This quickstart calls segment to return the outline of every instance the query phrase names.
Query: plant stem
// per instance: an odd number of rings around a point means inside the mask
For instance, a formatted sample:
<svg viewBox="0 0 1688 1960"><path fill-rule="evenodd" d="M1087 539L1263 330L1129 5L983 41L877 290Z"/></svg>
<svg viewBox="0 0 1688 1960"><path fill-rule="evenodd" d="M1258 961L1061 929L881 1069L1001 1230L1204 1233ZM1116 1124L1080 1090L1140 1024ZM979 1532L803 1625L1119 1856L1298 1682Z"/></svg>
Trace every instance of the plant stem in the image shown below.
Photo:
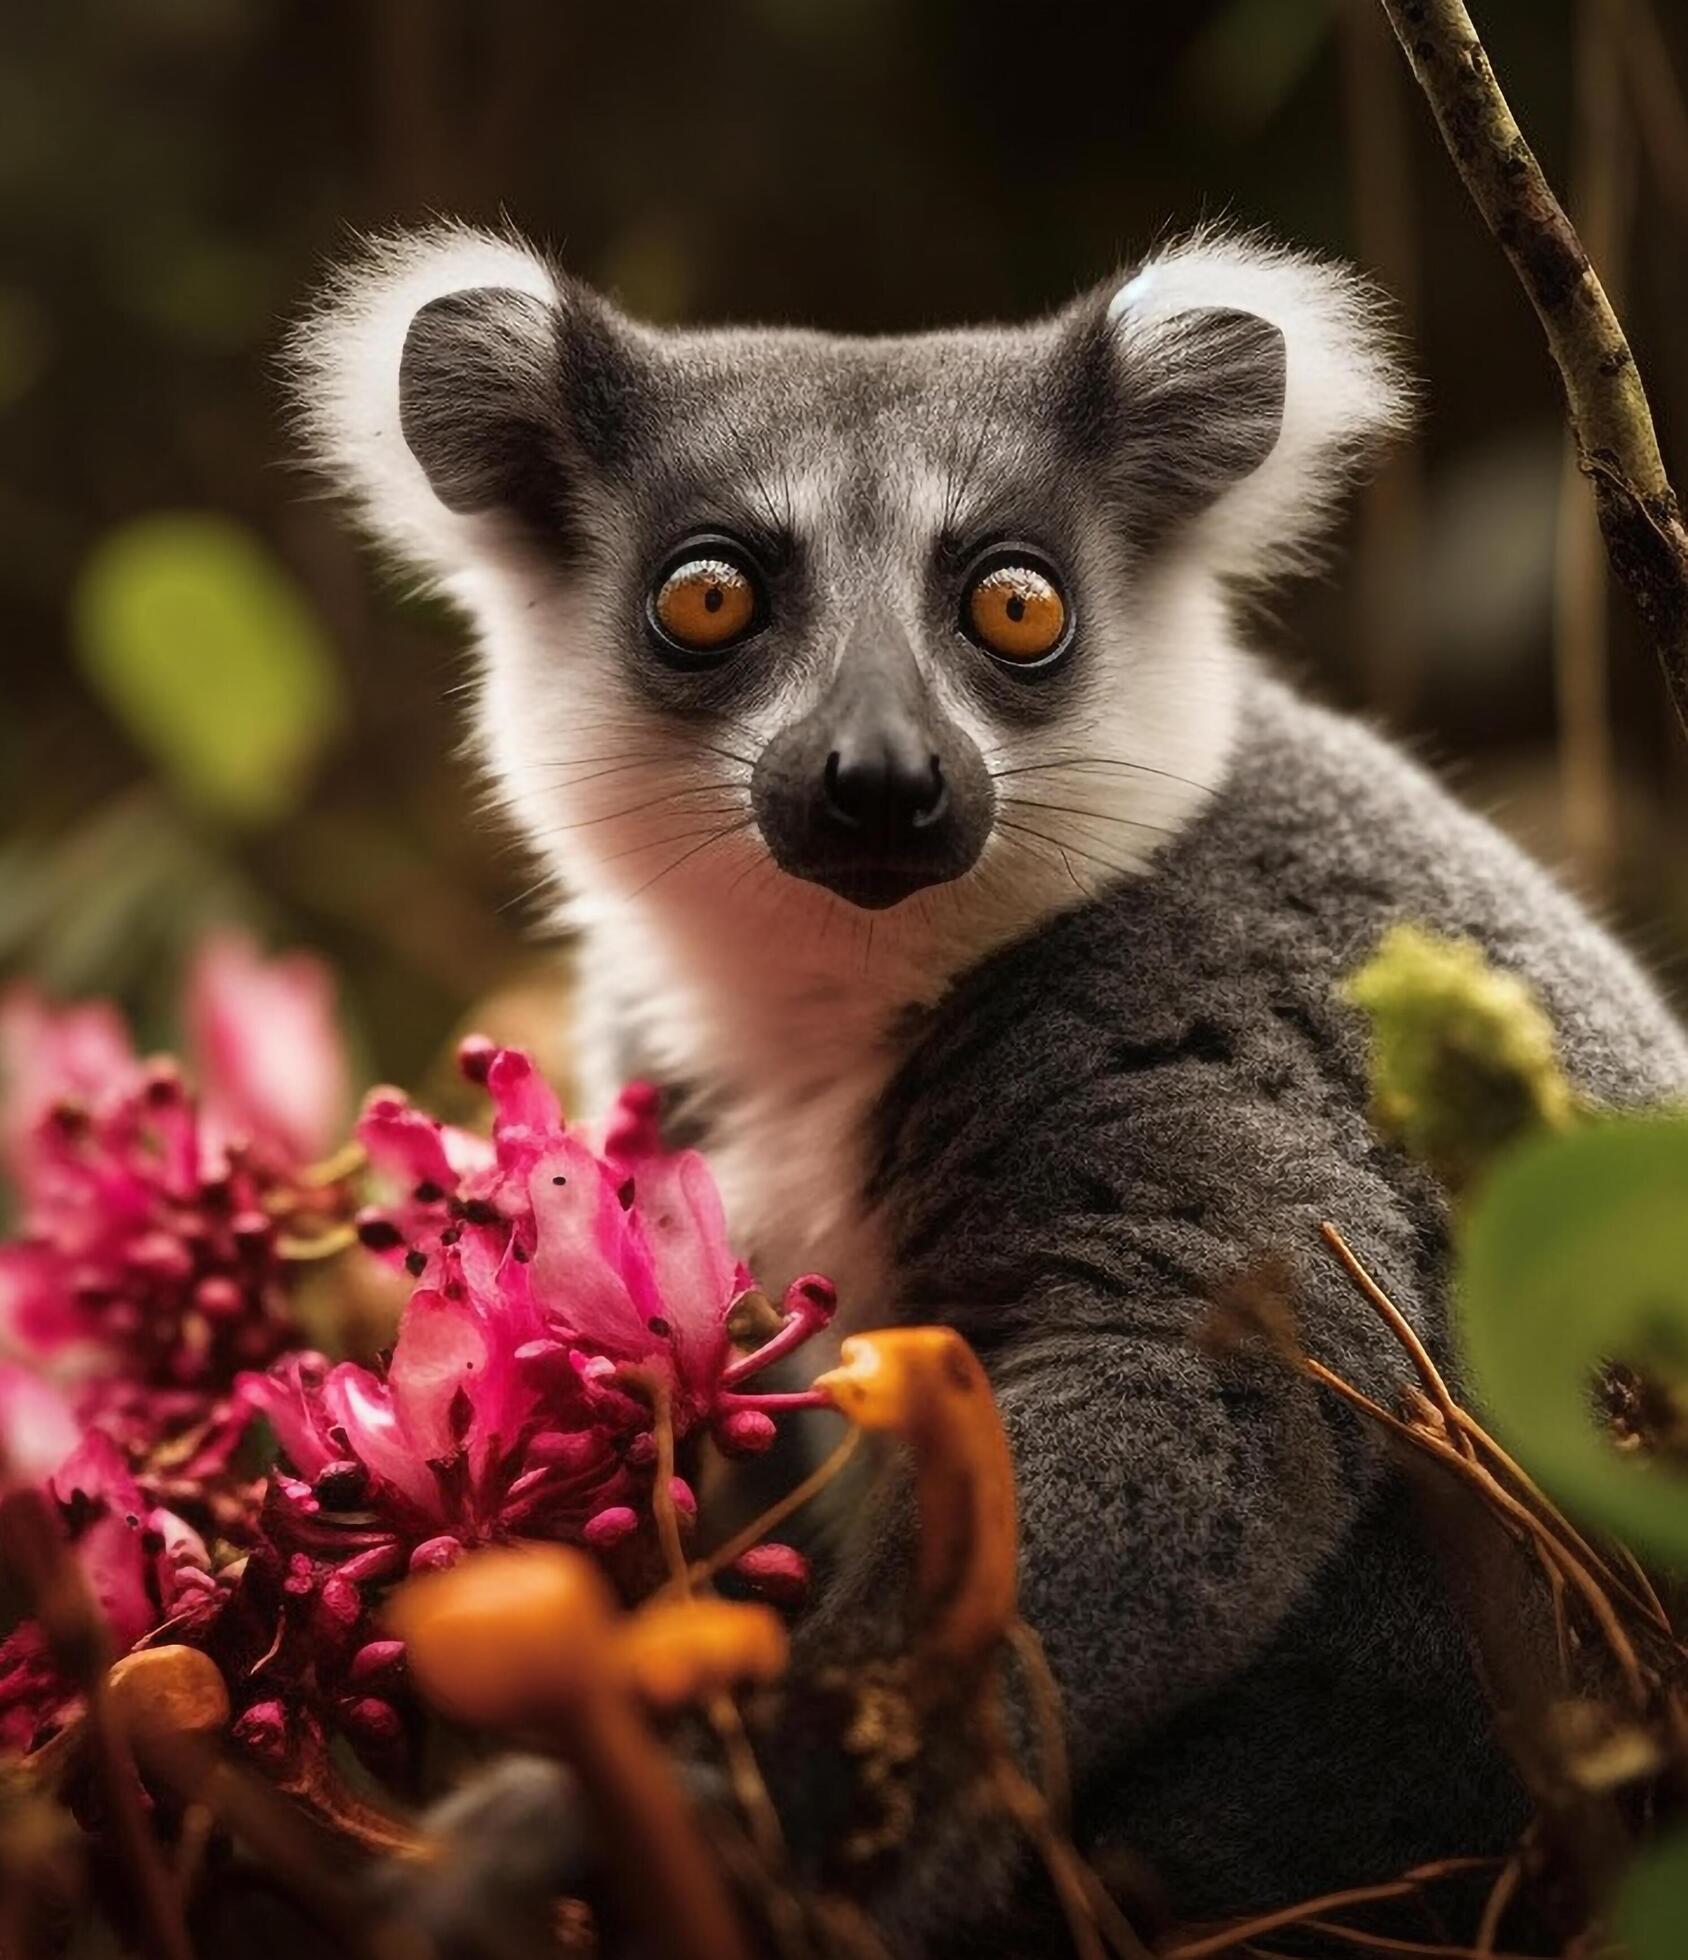
<svg viewBox="0 0 1688 1960"><path fill-rule="evenodd" d="M1512 264L1541 322L1561 380L1580 467L1593 484L1602 537L1614 574L1631 598L1662 666L1678 718L1688 730L1688 533L1662 460L1647 397L1624 332L1581 242L1519 129L1462 0L1381 0L1469 193Z"/></svg>

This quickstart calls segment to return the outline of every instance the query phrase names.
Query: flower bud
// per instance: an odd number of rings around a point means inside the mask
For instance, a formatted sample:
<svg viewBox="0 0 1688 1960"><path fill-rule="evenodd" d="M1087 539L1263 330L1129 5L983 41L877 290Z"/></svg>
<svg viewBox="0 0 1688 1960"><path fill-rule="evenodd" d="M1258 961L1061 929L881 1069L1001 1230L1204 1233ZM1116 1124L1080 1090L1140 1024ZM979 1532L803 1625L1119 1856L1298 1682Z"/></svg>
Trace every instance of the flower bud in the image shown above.
<svg viewBox="0 0 1688 1960"><path fill-rule="evenodd" d="M732 1411L715 1423L712 1433L717 1446L723 1455L737 1459L753 1457L764 1453L774 1442L777 1432L774 1419L762 1410L741 1408Z"/></svg>
<svg viewBox="0 0 1688 1960"><path fill-rule="evenodd" d="M491 1065L498 1052L497 1044L483 1034L471 1034L460 1042L457 1051L457 1066L464 1079L477 1086L485 1086Z"/></svg>
<svg viewBox="0 0 1688 1960"><path fill-rule="evenodd" d="M632 1508L624 1505L608 1506L586 1521L581 1534L584 1542L595 1550L603 1550L629 1537L638 1528L638 1515Z"/></svg>
<svg viewBox="0 0 1688 1960"><path fill-rule="evenodd" d="M384 1583L397 1578L405 1568L406 1562L403 1547L395 1541L373 1546L343 1561L336 1569L339 1576L359 1585Z"/></svg>
<svg viewBox="0 0 1688 1960"><path fill-rule="evenodd" d="M401 1773L407 1750L407 1738L403 1719L391 1702L377 1696L365 1695L342 1700L335 1711L337 1724L359 1757L377 1774L390 1775Z"/></svg>
<svg viewBox="0 0 1688 1960"><path fill-rule="evenodd" d="M811 1569L809 1560L794 1547L784 1543L770 1542L755 1546L735 1561L731 1569L761 1597L783 1610L798 1611L806 1603L810 1587Z"/></svg>
<svg viewBox="0 0 1688 1960"><path fill-rule="evenodd" d="M426 1540L415 1548L409 1560L409 1572L415 1574L443 1570L455 1564L462 1555L464 1549L459 1539L449 1534L442 1534Z"/></svg>
<svg viewBox="0 0 1688 1960"><path fill-rule="evenodd" d="M390 1693L398 1687L405 1675L405 1644L398 1639L376 1639L360 1647L353 1657L347 1671L347 1678L350 1685L364 1693Z"/></svg>
<svg viewBox="0 0 1688 1960"><path fill-rule="evenodd" d="M254 1704L245 1710L233 1725L233 1740L271 1773L282 1773L287 1769L291 1748L291 1739L285 1706L280 1700L267 1700Z"/></svg>

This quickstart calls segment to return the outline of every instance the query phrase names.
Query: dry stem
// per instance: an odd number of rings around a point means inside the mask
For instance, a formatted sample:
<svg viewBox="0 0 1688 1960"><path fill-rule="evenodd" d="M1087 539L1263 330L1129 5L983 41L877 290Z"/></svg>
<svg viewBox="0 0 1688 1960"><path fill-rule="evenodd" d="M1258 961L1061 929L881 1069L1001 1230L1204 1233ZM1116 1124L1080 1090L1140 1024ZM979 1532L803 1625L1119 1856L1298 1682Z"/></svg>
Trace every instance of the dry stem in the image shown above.
<svg viewBox="0 0 1688 1960"><path fill-rule="evenodd" d="M1592 480L1602 536L1615 574L1635 604L1663 668L1679 718L1688 728L1688 535L1662 459L1646 394L1621 325L1572 225L1514 119L1462 0L1381 0L1468 190L1513 266L1542 323L1561 380L1582 470Z"/></svg>

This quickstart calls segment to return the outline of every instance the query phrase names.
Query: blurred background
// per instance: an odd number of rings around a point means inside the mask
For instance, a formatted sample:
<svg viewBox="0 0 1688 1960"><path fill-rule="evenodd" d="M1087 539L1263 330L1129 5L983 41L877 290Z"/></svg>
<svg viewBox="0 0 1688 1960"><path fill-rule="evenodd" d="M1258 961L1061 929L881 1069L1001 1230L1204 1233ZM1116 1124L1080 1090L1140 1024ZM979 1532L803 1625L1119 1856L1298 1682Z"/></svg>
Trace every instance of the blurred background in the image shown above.
<svg viewBox="0 0 1688 1960"><path fill-rule="evenodd" d="M242 919L272 943L318 946L343 973L349 1019L370 1072L414 1083L466 1016L531 1039L550 964L520 853L483 815L459 744L465 637L457 622L383 578L292 461L274 360L280 334L352 231L444 213L515 221L632 309L662 322L756 316L875 331L1024 314L1056 305L1171 226L1222 213L1358 259L1394 293L1428 388L1421 436L1365 497L1330 577L1284 596L1259 631L1319 693L1382 718L1611 912L1672 985L1688 986L1688 755L1621 597L1609 603L1585 485L1567 470L1555 383L1535 319L1457 180L1373 0L1200 0L1101 7L1078 0L653 0L639 8L527 0L58 0L0 8L0 967L66 992L111 991L161 1040L184 949L210 920ZM1688 479L1688 9L1671 0L1473 0L1497 71L1626 317L1679 487Z"/></svg>

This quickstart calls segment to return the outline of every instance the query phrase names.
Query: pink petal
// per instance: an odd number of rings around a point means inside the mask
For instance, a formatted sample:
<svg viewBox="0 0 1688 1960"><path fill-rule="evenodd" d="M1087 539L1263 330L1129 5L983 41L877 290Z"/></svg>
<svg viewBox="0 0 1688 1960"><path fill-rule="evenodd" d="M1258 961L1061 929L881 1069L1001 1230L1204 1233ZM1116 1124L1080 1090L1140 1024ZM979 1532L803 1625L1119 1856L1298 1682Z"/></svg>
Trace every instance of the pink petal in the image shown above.
<svg viewBox="0 0 1688 1960"><path fill-rule="evenodd" d="M310 1482L342 1454L328 1434L329 1421L323 1405L322 1388L327 1364L320 1355L307 1353L287 1356L265 1374L244 1373L236 1383L237 1398L268 1420L286 1457L301 1477Z"/></svg>
<svg viewBox="0 0 1688 1960"><path fill-rule="evenodd" d="M409 1198L417 1185L434 1185L443 1193L456 1190L458 1173L448 1154L444 1126L415 1108L400 1092L387 1087L370 1091L354 1131L367 1152L373 1167L400 1187L403 1196Z"/></svg>
<svg viewBox="0 0 1688 1960"><path fill-rule="evenodd" d="M645 1249L670 1330L678 1369L685 1384L696 1392L708 1388L723 1362L727 1346L726 1319L737 1288L738 1266L727 1240L725 1216L717 1187L702 1157L690 1151L641 1159L634 1170L635 1196L631 1219L634 1235Z"/></svg>
<svg viewBox="0 0 1688 1960"><path fill-rule="evenodd" d="M415 1291L404 1310L387 1375L393 1406L404 1435L422 1459L437 1461L453 1456L463 1439L453 1424L453 1406L460 1395L471 1404L488 1360L487 1341L471 1307L426 1287Z"/></svg>
<svg viewBox="0 0 1688 1960"><path fill-rule="evenodd" d="M388 1388L368 1370L352 1363L343 1363L332 1370L323 1387L323 1403L329 1419L344 1429L352 1452L376 1478L388 1484L425 1516L439 1515L439 1493L434 1478L400 1426Z"/></svg>
<svg viewBox="0 0 1688 1960"><path fill-rule="evenodd" d="M44 1483L80 1445L82 1431L68 1403L51 1383L15 1363L0 1361L0 1474L20 1482Z"/></svg>
<svg viewBox="0 0 1688 1960"><path fill-rule="evenodd" d="M147 1586L147 1556L143 1543L148 1506L116 1447L102 1433L92 1431L52 1476L51 1489L60 1504L76 1509L80 1497L95 1513L75 1538L76 1551L92 1591L107 1620L119 1652L126 1651L158 1622L159 1615Z"/></svg>
<svg viewBox="0 0 1688 1960"><path fill-rule="evenodd" d="M494 1131L517 1128L545 1132L560 1128L562 1120L559 1101L525 1050L507 1048L498 1050L487 1063L486 1085L494 1104Z"/></svg>
<svg viewBox="0 0 1688 1960"><path fill-rule="evenodd" d="M531 1264L531 1284L546 1313L584 1344L624 1358L637 1358L655 1352L660 1342L649 1329L624 1276L628 1264L629 1238L626 1211L592 1153L574 1137L560 1135L545 1150L527 1180L535 1222L536 1248Z"/></svg>
<svg viewBox="0 0 1688 1960"><path fill-rule="evenodd" d="M221 1143L250 1142L274 1151L291 1164L304 1164L327 1154L339 1138L348 1100L345 1056L336 1021L334 985L326 966L303 953L265 960L249 937L221 932L204 941L188 979L186 1014L208 1125Z"/></svg>
<svg viewBox="0 0 1688 1960"><path fill-rule="evenodd" d="M95 1105L133 1090L139 1078L139 1065L120 1015L108 1002L95 1002L60 1008L50 1004L32 989L20 985L0 996L0 1148L13 1162L25 1148L28 1135L55 1104L65 1101Z"/></svg>
<svg viewBox="0 0 1688 1960"><path fill-rule="evenodd" d="M0 1244L0 1343L44 1355L61 1356L65 1350L90 1337L90 1319L74 1298L67 1264L51 1247L25 1242Z"/></svg>

